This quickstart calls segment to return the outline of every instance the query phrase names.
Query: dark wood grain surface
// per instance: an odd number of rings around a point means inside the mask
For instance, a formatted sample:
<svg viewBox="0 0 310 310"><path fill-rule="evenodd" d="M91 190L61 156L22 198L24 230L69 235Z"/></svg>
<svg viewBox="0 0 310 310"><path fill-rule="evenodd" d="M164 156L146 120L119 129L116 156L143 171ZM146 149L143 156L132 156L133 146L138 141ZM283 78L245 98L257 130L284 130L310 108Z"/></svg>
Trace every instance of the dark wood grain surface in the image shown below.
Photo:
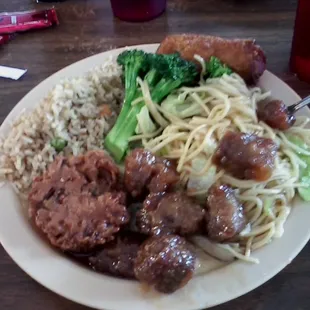
<svg viewBox="0 0 310 310"><path fill-rule="evenodd" d="M310 86L297 80L288 70L288 62L297 0L168 0L168 9L166 14L155 20L147 23L126 23L113 18L108 0L69 0L63 3L56 3L61 23L59 27L20 35L9 44L0 48L0 64L29 69L27 73L21 81L0 80L0 123L27 92L51 74L68 65L91 55L110 49L127 45L159 42L167 33L192 32L219 35L227 37L255 37L268 54L268 68L283 79L302 96L310 93ZM310 310L310 246L307 246L289 266L261 287L250 293L226 304L213 308L217 310ZM35 282L21 270L0 247L0 309L11 310L88 310L88 308L75 304L52 293ZM48 7L48 4L38 4L33 0L0 0L0 11L16 11L28 9Z"/></svg>

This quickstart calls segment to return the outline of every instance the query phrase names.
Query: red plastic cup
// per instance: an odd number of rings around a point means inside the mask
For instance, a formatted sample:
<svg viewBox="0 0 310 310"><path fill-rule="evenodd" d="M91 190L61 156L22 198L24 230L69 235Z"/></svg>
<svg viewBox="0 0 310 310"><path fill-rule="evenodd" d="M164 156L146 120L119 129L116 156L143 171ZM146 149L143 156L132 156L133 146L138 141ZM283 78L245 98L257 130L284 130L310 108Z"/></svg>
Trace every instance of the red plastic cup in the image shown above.
<svg viewBox="0 0 310 310"><path fill-rule="evenodd" d="M165 11L167 2L166 0L111 0L111 4L114 15L120 19L125 21L138 22L147 21L155 18L162 14Z"/></svg>
<svg viewBox="0 0 310 310"><path fill-rule="evenodd" d="M299 0L296 16L294 33L291 52L290 65L291 71L297 74L298 78L309 83L310 83L310 33L309 28L310 4L310 0Z"/></svg>

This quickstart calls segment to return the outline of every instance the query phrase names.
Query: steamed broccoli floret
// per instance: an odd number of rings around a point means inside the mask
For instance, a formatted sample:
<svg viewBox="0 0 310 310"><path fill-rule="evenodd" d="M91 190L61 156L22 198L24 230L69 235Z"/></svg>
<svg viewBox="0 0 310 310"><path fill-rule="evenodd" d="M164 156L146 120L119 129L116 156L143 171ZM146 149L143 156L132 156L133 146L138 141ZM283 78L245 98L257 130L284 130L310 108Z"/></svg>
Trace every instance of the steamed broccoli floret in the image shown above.
<svg viewBox="0 0 310 310"><path fill-rule="evenodd" d="M118 56L117 60L118 64L122 66L124 69L125 93L124 106L126 102L132 102L135 97L137 90L137 77L144 73L148 71L149 67L149 62L147 54L145 52L138 50L131 50L129 51L125 51Z"/></svg>
<svg viewBox="0 0 310 310"><path fill-rule="evenodd" d="M145 76L144 80L148 83L149 86L153 86L157 84L162 77L166 68L166 63L165 59L162 55L154 54L148 54L148 61L150 70L148 72Z"/></svg>
<svg viewBox="0 0 310 310"><path fill-rule="evenodd" d="M117 161L121 161L128 149L129 138L133 136L138 122L137 117L145 103L141 102L134 105L130 104L136 99L141 97L141 92L137 88L137 77L141 78L148 83L153 101L158 104L175 89L185 84L189 84L196 80L198 73L196 67L193 63L181 59L178 54L167 55L149 54L135 50L123 52L118 58L118 63L122 65L124 70L125 86L125 98L124 105L118 118L116 123L106 138L105 145L107 149Z"/></svg>
<svg viewBox="0 0 310 310"><path fill-rule="evenodd" d="M116 141L119 134L119 130L125 122L126 117L130 111L132 102L139 97L139 91L137 85L137 77L141 76L148 71L149 67L149 61L148 54L142 51L138 50L130 50L122 52L117 59L118 64L122 66L124 73L125 95L123 106L114 126L107 136L105 141L105 145L108 151L113 155L118 153L118 149L116 147L114 142Z"/></svg>
<svg viewBox="0 0 310 310"><path fill-rule="evenodd" d="M196 102L189 97L185 98L182 96L180 96L176 93L172 93L163 101L161 105L164 110L182 119L194 116L195 115L200 115L203 111L199 103ZM209 62L206 62L206 78L215 78L220 77L225 74L231 74L233 71L219 60L217 57L212 56Z"/></svg>
<svg viewBox="0 0 310 310"><path fill-rule="evenodd" d="M162 67L163 77L157 84L154 88L152 92L152 98L154 102L159 103L174 90L185 84L189 84L194 82L198 75L197 66L193 63L180 58L179 54L172 54L170 55L161 55L166 63L165 69Z"/></svg>
<svg viewBox="0 0 310 310"><path fill-rule="evenodd" d="M209 62L206 62L206 74L208 78L215 78L220 77L225 74L231 75L233 72L227 65L222 63L217 57L211 56Z"/></svg>

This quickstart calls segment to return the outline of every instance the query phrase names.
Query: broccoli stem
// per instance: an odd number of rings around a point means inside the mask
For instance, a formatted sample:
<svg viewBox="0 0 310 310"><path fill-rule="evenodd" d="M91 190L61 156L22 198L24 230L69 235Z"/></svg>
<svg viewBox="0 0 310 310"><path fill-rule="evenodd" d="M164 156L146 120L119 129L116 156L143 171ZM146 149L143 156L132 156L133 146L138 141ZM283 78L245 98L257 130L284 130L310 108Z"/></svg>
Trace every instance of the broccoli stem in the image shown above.
<svg viewBox="0 0 310 310"><path fill-rule="evenodd" d="M144 79L150 87L150 85L154 85L159 81L161 77L156 69L153 69L149 71L146 75Z"/></svg>
<svg viewBox="0 0 310 310"><path fill-rule="evenodd" d="M125 98L124 102L127 103L129 102L130 104L133 100L133 99L135 96L137 88L137 77L140 70L140 66L139 64L134 64L136 65L129 65L126 67L130 67L125 70Z"/></svg>
<svg viewBox="0 0 310 310"><path fill-rule="evenodd" d="M120 114L118 120L121 120L115 124L113 128L107 136L105 142L107 149L112 153L115 160L120 162L124 156L128 148L129 138L133 136L138 122L137 116L141 110L144 105L144 101L132 106L128 112Z"/></svg>
<svg viewBox="0 0 310 310"><path fill-rule="evenodd" d="M144 102L140 102L129 109L122 109L116 123L110 132L107 136L105 142L107 149L111 152L113 156L116 161L121 161L125 154L128 148L128 139L134 135L136 127L138 123L137 116L140 112L143 106L144 106ZM182 83L178 81L172 79L168 79L162 78L154 87L151 92L151 96L154 103L159 103L168 95L175 89L179 87ZM154 83L155 80L155 74L151 73L149 77Z"/></svg>
<svg viewBox="0 0 310 310"><path fill-rule="evenodd" d="M155 103L159 103L174 90L180 87L182 83L178 80L169 79L169 80L162 78L157 84L154 88L151 94L152 98L152 99Z"/></svg>
<svg viewBox="0 0 310 310"><path fill-rule="evenodd" d="M141 51L134 50L121 53L118 57L118 63L123 66L125 82L125 100L119 116L114 126L105 139L105 144L106 148L117 161L121 161L128 149L129 142L129 138L134 135L138 122L137 117L145 103L142 102L132 105L133 100L140 97L141 93L137 87L137 77L144 78L144 80L149 86L151 95L153 102L160 104L164 98L177 88L184 84L193 83L198 75L197 68L193 63L183 60L177 54L167 55L147 54Z"/></svg>
<svg viewBox="0 0 310 310"><path fill-rule="evenodd" d="M113 127L110 131L106 138L106 140L111 140L109 141L115 140L119 133L119 131L122 125L125 121L125 119L130 110L132 106L131 105L132 101L133 101L141 96L141 92L140 91L136 91L136 93L132 100L128 101L124 101L124 103L121 110L119 115Z"/></svg>

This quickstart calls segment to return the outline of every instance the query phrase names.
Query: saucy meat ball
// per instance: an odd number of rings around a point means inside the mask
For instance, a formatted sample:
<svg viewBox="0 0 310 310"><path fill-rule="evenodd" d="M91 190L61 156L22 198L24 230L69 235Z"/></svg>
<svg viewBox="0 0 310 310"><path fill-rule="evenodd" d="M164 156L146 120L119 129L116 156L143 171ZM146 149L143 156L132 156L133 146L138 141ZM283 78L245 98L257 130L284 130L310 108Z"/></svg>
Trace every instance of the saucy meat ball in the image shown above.
<svg viewBox="0 0 310 310"><path fill-rule="evenodd" d="M214 241L221 242L231 239L239 233L245 228L246 224L246 220L243 206L236 197L232 188L226 185L217 185L215 184L209 189L207 198L206 207L206 230L209 238Z"/></svg>
<svg viewBox="0 0 310 310"><path fill-rule="evenodd" d="M176 170L175 164L170 160L153 155L152 153L144 149L135 149L125 158L125 167L124 182L128 192L134 197L142 196L147 190L154 193L165 191L174 186L179 180L179 176Z"/></svg>
<svg viewBox="0 0 310 310"><path fill-rule="evenodd" d="M278 146L270 139L258 137L257 135L228 131L221 140L217 149L213 157L213 162L219 167L224 169L233 176L239 179L250 179L258 181L264 181L270 178L275 165L275 159L278 148Z"/></svg>
<svg viewBox="0 0 310 310"><path fill-rule="evenodd" d="M194 272L196 259L195 255L190 251L186 240L179 236L175 235L171 235L167 236L153 237L144 242L139 250L135 263L134 271L137 279L142 282L154 287L158 291L164 293L171 293L184 286L189 282L192 277Z"/></svg>
<svg viewBox="0 0 310 310"><path fill-rule="evenodd" d="M144 202L143 207L137 214L137 222L141 232L154 235L169 234L190 235L199 232L202 226L202 223L204 219L205 212L203 208L185 194L181 192L174 192L172 193L156 193L148 195Z"/></svg>
<svg viewBox="0 0 310 310"><path fill-rule="evenodd" d="M109 243L104 246L104 248L93 256L89 258L89 263L92 268L96 271L104 273L108 273L115 276L119 277L128 278L135 278L134 269L134 262L137 256L138 251L140 246L145 239L144 237L138 234L127 234L125 235L119 235L116 239Z"/></svg>
<svg viewBox="0 0 310 310"><path fill-rule="evenodd" d="M277 100L265 100L258 103L257 110L257 115L258 119L264 122L272 128L280 130L286 130L293 126L297 118L292 114L290 114L286 106L283 101Z"/></svg>
<svg viewBox="0 0 310 310"><path fill-rule="evenodd" d="M92 151L83 156L65 158L59 157L51 164L43 175L34 180L29 195L29 213L36 225L47 237L52 245L65 251L85 252L114 238L114 234L118 232L121 226L129 222L129 216L125 204L126 197L124 192L116 190L119 174L118 168L104 152L98 151Z"/></svg>

